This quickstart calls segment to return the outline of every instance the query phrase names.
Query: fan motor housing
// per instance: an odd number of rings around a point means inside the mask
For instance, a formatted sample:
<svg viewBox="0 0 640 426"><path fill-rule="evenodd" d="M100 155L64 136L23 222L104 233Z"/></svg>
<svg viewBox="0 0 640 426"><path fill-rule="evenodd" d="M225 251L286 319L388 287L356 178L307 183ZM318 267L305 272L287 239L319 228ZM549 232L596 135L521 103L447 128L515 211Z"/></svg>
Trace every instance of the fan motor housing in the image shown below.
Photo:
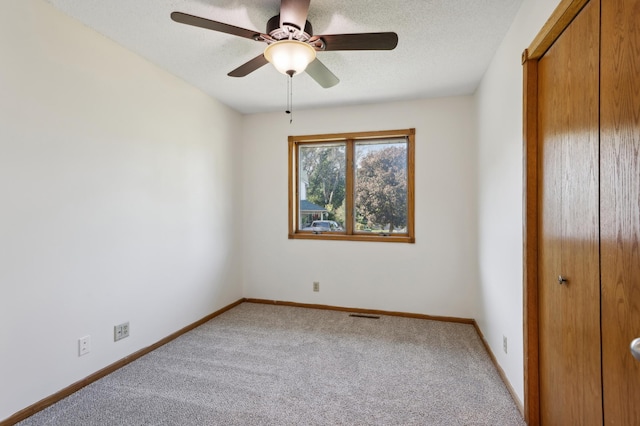
<svg viewBox="0 0 640 426"><path fill-rule="evenodd" d="M313 34L312 26L308 19L305 23L305 27L303 31L301 30L291 32L289 28L280 28L280 16L279 14L269 19L267 23L266 32L273 38L277 40L289 39L291 34L294 40L303 41L307 41ZM298 29L297 26L293 24L287 24L287 27Z"/></svg>

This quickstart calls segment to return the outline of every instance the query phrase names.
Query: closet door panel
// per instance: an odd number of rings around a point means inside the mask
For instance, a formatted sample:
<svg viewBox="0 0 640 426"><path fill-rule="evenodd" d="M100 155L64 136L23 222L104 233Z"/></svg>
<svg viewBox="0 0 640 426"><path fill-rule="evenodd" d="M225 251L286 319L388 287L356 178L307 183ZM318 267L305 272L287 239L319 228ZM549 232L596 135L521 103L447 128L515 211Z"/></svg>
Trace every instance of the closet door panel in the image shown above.
<svg viewBox="0 0 640 426"><path fill-rule="evenodd" d="M550 425L561 424L602 425L602 407L600 335L599 202L598 198L599 158L599 3L591 0L538 63L538 97L539 165L539 202L541 207L539 229L539 359L541 423Z"/></svg>
<svg viewBox="0 0 640 426"><path fill-rule="evenodd" d="M640 337L640 0L608 0L602 2L601 103L601 199L602 313L603 384L605 423L613 425L640 425L640 361L635 359L630 352L630 344L633 339Z"/></svg>
<svg viewBox="0 0 640 426"><path fill-rule="evenodd" d="M564 403L556 398L555 391L561 391L566 384L564 380L563 365L567 350L563 345L563 330L565 326L565 319L561 314L565 309L565 301L562 297L563 290L556 281L562 267L562 155L564 143L561 134L557 134L554 129L559 127L558 117L548 112L559 108L564 99L552 91L541 90L539 94L540 114L539 122L545 124L540 126L541 136L545 142L539 148L540 162L542 166L539 176L539 203L542 207L539 218L539 250L538 254L539 268L539 321L540 339L539 344L541 416L542 425L549 419L558 418L564 414ZM539 87L555 86L562 78L552 70L554 62L551 55L539 63Z"/></svg>

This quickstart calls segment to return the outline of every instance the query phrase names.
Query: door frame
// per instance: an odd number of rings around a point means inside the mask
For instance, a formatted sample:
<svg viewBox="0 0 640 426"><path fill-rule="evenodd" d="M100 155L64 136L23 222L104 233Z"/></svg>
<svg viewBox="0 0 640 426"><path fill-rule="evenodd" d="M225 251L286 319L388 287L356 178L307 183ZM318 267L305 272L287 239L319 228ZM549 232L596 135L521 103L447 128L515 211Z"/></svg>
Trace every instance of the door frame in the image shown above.
<svg viewBox="0 0 640 426"><path fill-rule="evenodd" d="M524 351L524 417L527 424L533 426L540 425L539 343L538 256L538 231L540 206L538 200L538 181L540 169L538 158L538 61L557 39L590 0L561 0L549 19L522 55L523 75L523 226L523 303Z"/></svg>

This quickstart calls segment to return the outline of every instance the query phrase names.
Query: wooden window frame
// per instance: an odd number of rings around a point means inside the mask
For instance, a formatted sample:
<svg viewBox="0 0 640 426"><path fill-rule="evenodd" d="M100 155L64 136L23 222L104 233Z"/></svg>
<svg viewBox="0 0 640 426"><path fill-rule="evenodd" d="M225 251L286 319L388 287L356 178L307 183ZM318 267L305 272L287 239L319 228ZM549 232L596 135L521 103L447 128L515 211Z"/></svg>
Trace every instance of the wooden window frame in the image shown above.
<svg viewBox="0 0 640 426"><path fill-rule="evenodd" d="M288 141L288 186L288 201L289 239L327 240L367 241L405 243L415 243L415 229L414 225L415 209L415 128L410 129L364 132L315 135L289 136ZM407 232L399 235L391 234L387 235L359 233L354 230L354 185L355 173L353 148L358 141L393 138L396 137L407 138ZM299 231L297 227L299 211L299 192L298 147L305 144L322 143L328 142L343 142L347 144L346 155L346 171L345 206L345 233L316 233Z"/></svg>

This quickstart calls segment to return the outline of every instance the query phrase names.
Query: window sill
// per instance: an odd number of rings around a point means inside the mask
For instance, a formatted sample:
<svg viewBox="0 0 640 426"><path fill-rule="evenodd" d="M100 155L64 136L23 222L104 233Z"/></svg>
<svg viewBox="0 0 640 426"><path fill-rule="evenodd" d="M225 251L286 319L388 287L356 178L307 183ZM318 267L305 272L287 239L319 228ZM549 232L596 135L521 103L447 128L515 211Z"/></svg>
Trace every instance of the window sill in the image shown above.
<svg viewBox="0 0 640 426"><path fill-rule="evenodd" d="M381 235L356 234L350 235L339 233L322 233L298 232L297 233L289 234L288 239L295 239L318 240L349 241L385 242L396 243L408 243L412 244L415 243L415 238L408 235L389 235L385 236Z"/></svg>

